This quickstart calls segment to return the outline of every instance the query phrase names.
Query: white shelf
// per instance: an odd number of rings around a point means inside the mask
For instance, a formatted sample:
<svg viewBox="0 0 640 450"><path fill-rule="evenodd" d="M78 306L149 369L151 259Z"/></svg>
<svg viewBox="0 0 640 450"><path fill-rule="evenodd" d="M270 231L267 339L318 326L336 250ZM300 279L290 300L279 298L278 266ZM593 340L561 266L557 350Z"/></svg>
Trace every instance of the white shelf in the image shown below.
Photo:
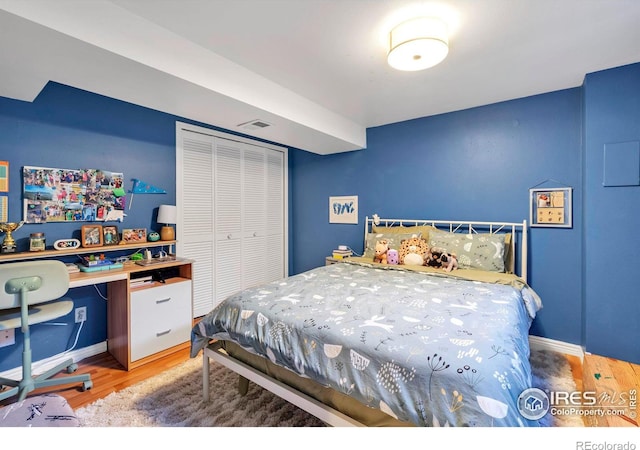
<svg viewBox="0 0 640 450"><path fill-rule="evenodd" d="M177 244L174 239L169 241L161 241L124 244L119 244L110 246L88 247L80 247L75 249L55 250L49 250L34 252L24 252L0 254L0 262L14 262L24 260L40 259L70 255L113 252L118 251L145 248L152 248L164 246L171 246Z"/></svg>

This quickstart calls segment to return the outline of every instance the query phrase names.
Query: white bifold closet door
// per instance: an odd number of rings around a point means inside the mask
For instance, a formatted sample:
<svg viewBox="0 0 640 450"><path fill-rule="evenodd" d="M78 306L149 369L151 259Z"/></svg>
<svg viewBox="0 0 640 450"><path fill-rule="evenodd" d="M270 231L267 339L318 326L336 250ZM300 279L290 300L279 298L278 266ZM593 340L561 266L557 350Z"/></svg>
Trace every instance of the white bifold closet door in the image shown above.
<svg viewBox="0 0 640 450"><path fill-rule="evenodd" d="M177 255L195 260L193 277L194 287L194 317L202 316L227 297L243 289L282 278L287 275L286 214L286 149L275 148L225 135L221 137L178 127L177 152L177 201L180 218L177 233Z"/></svg>

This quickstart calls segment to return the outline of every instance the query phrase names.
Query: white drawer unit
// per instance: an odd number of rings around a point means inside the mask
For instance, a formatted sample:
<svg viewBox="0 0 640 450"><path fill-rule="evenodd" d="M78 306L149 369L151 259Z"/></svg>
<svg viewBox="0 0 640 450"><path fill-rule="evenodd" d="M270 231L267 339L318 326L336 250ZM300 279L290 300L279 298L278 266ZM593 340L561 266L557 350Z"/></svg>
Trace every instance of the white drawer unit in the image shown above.
<svg viewBox="0 0 640 450"><path fill-rule="evenodd" d="M107 342L108 350L127 371L189 346L190 342L190 333L193 321L192 306L192 282L193 276L192 265L193 261L180 258L174 261L160 263L152 268L135 264L127 266L123 271L125 278L111 279L107 283ZM164 283L156 281L136 287L131 284L132 280L146 277L150 275L157 279L165 279Z"/></svg>
<svg viewBox="0 0 640 450"><path fill-rule="evenodd" d="M168 280L165 284L132 290L130 300L130 361L136 361L190 340L191 322L192 280L178 278Z"/></svg>

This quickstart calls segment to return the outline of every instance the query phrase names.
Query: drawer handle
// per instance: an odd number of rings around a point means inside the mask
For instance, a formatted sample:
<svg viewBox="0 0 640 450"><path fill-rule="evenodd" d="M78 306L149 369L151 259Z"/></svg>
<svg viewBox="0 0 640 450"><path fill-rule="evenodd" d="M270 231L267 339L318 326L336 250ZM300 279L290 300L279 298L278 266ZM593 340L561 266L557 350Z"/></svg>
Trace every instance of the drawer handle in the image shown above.
<svg viewBox="0 0 640 450"><path fill-rule="evenodd" d="M170 297L168 298L157 300L156 299L156 304L164 303L170 301L171 299Z"/></svg>
<svg viewBox="0 0 640 450"><path fill-rule="evenodd" d="M171 329L168 329L168 330L156 333L156 336L159 337L170 333L171 331Z"/></svg>

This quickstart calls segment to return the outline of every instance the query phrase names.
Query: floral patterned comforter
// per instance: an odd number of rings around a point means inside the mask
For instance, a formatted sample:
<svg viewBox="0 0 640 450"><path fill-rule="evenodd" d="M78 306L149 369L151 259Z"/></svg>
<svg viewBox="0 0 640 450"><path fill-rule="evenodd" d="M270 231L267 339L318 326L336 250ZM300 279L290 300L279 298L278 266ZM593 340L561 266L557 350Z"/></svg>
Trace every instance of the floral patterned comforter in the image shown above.
<svg viewBox="0 0 640 450"><path fill-rule="evenodd" d="M249 351L266 357L277 364L355 398L365 405L380 409L395 418L422 426L539 426L536 421L527 420L517 411L518 396L531 385L528 334L530 324L541 305L537 296L525 283L507 284L468 280L439 273L425 273L353 262L347 262L317 268L288 278L244 291L225 300L200 321L192 330L191 356L195 357L211 338L234 341Z"/></svg>

